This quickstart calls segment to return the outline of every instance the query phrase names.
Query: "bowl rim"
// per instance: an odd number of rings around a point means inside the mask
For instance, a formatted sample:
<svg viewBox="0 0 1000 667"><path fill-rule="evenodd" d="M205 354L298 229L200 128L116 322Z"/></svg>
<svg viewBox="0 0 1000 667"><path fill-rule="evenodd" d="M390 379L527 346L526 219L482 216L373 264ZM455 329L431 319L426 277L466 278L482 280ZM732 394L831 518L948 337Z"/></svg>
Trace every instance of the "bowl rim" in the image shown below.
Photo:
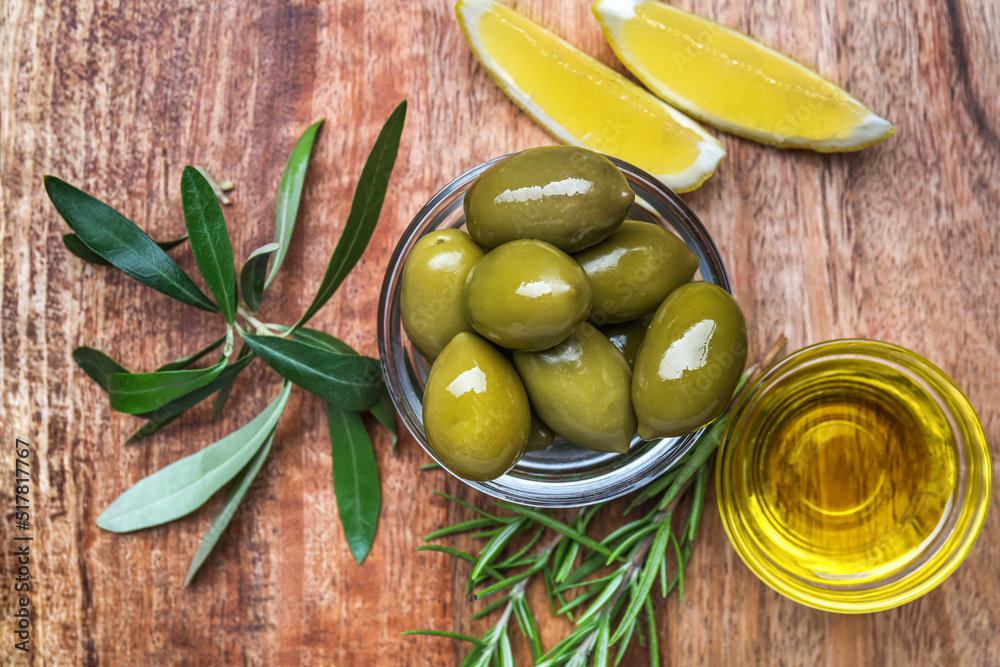
<svg viewBox="0 0 1000 667"><path fill-rule="evenodd" d="M918 353L889 342L862 338L846 338L816 343L792 352L773 366L750 387L733 407L716 456L715 477L718 510L730 544L750 571L771 589L790 600L819 610L845 614L869 613L891 609L915 600L937 587L958 568L971 549L984 526L991 495L992 466L988 443L980 420L967 396L946 373ZM959 453L958 480L953 494L968 499L964 504L955 503L954 524L936 547L907 562L897 572L916 564L917 568L889 580L846 585L840 588L814 586L770 559L749 535L740 509L735 501L726 503L732 493L733 434L742 426L747 409L768 387L773 380L802 361L817 362L846 352L892 365L900 364L888 354L905 357L933 378L956 402L961 416L946 405L938 404L954 426L959 417L970 432L968 442L956 435L956 447L964 446L973 454L963 465L964 453ZM939 392L924 381L929 393ZM903 585L910 580L914 581L911 586ZM879 597L880 590L889 592Z"/></svg>
<svg viewBox="0 0 1000 667"><path fill-rule="evenodd" d="M558 482L546 482L518 476L517 466L501 477L485 482L470 481L448 472L470 486L495 498L533 507L580 507L610 500L630 493L653 481L676 463L693 445L703 429L679 438L657 439L643 453L590 455L587 460L593 465L625 461L602 476L613 478L602 482L601 477ZM402 362L394 358L391 349L391 335L405 336L399 322L399 290L403 261L419 238L430 231L431 217L447 202L452 207L438 216L443 222L460 207L467 189L483 171L510 154L488 160L464 172L437 191L419 211L402 233L390 257L383 281L378 308L377 334L380 362L392 402L403 423L428 455L437 462L442 463L427 444L422 425L422 417L415 414L401 384ZM655 212L672 231L678 234L699 258L699 267L704 279L732 293L724 262L715 243L705 226L676 193L650 174L614 157L604 155L622 172L636 194L636 205ZM636 449L637 435L630 452ZM401 338L398 345L405 355Z"/></svg>

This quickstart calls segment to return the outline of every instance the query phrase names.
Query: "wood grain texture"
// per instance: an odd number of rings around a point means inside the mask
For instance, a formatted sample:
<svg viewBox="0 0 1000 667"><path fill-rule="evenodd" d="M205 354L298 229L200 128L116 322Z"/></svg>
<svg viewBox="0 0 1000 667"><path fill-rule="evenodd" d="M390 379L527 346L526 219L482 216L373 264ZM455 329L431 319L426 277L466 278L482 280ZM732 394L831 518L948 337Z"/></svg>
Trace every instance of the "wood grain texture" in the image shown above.
<svg viewBox="0 0 1000 667"><path fill-rule="evenodd" d="M321 402L296 390L278 430L274 450L216 551L190 590L181 589L188 562L220 501L170 526L119 536L96 529L95 518L121 491L147 474L246 423L279 389L275 375L258 363L234 392L224 418L212 426L205 403L139 447L122 445L139 420L109 411L105 395L71 362L71 349L86 344L110 352L129 368L148 369L215 339L218 323L212 316L171 301L112 270L87 266L64 251L59 237L67 230L43 195L41 175L54 173L113 204L156 238L172 238L182 231L178 177L188 163L239 184L227 216L238 262L270 238L276 185L295 136L324 115L293 246L263 309L271 321L292 322L308 305L343 224L356 176L381 123L403 97L411 107L380 227L361 263L314 323L374 356L374 316L383 272L398 235L423 203L453 176L492 156L552 141L497 90L465 47L449 0L296 2L6 0L0 9L0 405L3 521L0 525L0 663L56 665L445 665L458 661L463 647L444 639L400 637L402 630L424 627L480 634L491 621L471 622L462 593L466 567L438 554L413 552L422 535L463 513L431 494L437 487L484 506L487 501L441 473L417 473L426 456L407 436L392 459L386 432L373 428L385 499L378 536L365 566L355 565L339 530L331 483L329 446ZM1000 206L1000 8L991 0L677 1L678 5L738 28L821 71L897 124L894 138L850 156L774 150L721 134L728 156L715 176L686 198L721 247L757 353L781 330L794 347L847 335L885 339L920 352L955 378L978 410L991 441L1000 443L1000 262L995 219ZM999 517L996 499L981 538L957 573L925 598L896 610L865 616L836 616L792 604L758 582L735 556L710 501L682 599L659 603L659 635L664 665L988 665L1000 663ZM11 446L16 435L33 445L33 651L27 658L11 649ZM584 2L520 0L515 7L621 71ZM546 647L568 631L568 622L550 619L538 604ZM623 664L646 662L635 646ZM524 643L518 639L519 664L530 664ZM191 271L190 251L172 252Z"/></svg>

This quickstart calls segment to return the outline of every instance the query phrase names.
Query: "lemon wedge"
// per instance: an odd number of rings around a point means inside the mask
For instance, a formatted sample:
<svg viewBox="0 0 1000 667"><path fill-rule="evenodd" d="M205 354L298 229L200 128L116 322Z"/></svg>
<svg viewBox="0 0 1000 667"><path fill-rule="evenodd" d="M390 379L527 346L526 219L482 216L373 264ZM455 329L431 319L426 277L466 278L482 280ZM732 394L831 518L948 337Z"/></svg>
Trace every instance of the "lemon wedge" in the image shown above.
<svg viewBox="0 0 1000 667"><path fill-rule="evenodd" d="M491 0L458 0L456 14L470 48L494 80L515 103L561 142L584 147L616 157L656 176L671 189L682 192L694 189L712 174L725 153L720 143L695 122L623 76L507 7Z"/></svg>
<svg viewBox="0 0 1000 667"><path fill-rule="evenodd" d="M652 91L669 103L712 126L766 144L828 152L858 150L882 141L892 134L895 128L837 85L808 68L741 33L704 18L652 0L598 0L591 6L609 43L625 66Z"/></svg>

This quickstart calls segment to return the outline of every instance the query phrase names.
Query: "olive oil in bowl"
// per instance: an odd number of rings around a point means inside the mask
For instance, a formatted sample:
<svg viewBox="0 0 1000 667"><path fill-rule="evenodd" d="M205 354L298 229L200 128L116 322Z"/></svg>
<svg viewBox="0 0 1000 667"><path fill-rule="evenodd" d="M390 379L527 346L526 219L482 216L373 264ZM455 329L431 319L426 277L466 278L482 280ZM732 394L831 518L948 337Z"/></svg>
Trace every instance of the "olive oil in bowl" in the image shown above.
<svg viewBox="0 0 1000 667"><path fill-rule="evenodd" d="M966 398L943 373L913 353L891 345L869 341L837 341L807 348L787 358L761 380L734 411L719 459L719 501L724 523L737 552L764 581L783 594L811 606L843 612L873 611L901 604L927 591L955 569L983 523L990 487L989 456L982 428Z"/></svg>

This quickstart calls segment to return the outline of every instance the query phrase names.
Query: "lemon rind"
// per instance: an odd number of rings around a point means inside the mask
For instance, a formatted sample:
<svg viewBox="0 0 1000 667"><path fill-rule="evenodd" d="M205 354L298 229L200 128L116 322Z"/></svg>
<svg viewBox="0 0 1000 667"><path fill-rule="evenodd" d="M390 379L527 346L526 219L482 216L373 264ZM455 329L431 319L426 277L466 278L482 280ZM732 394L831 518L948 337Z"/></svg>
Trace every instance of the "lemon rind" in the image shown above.
<svg viewBox="0 0 1000 667"><path fill-rule="evenodd" d="M734 123L702 109L675 92L661 79L655 76L626 50L622 27L625 21L636 16L635 8L651 0L596 0L591 8L608 42L619 59L642 83L659 97L693 117L717 129L761 143L782 148L800 148L823 152L849 152L863 149L883 141L894 133L895 129L891 123L877 115L859 100L832 81L795 60L740 32L707 18L699 16L670 5L663 5L670 10L685 14L715 26L738 39L751 42L773 56L802 70L818 80L842 92L847 100L866 112L866 116L845 135L821 140L772 132Z"/></svg>
<svg viewBox="0 0 1000 667"><path fill-rule="evenodd" d="M516 84L513 78L493 59L488 57L478 26L483 14L503 4L491 0L458 0L455 8L463 34L473 54L502 91L523 111L559 141L565 144L593 149L552 118L522 90ZM536 24L537 28L565 48L578 52L583 57L592 61L596 70L604 76L625 84L639 95L647 95L677 123L697 133L700 138L695 144L699 156L684 170L675 174L652 174L659 180L677 193L689 192L702 185L715 171L726 153L721 143L693 120L668 104L650 94L601 62L580 51L553 33Z"/></svg>

